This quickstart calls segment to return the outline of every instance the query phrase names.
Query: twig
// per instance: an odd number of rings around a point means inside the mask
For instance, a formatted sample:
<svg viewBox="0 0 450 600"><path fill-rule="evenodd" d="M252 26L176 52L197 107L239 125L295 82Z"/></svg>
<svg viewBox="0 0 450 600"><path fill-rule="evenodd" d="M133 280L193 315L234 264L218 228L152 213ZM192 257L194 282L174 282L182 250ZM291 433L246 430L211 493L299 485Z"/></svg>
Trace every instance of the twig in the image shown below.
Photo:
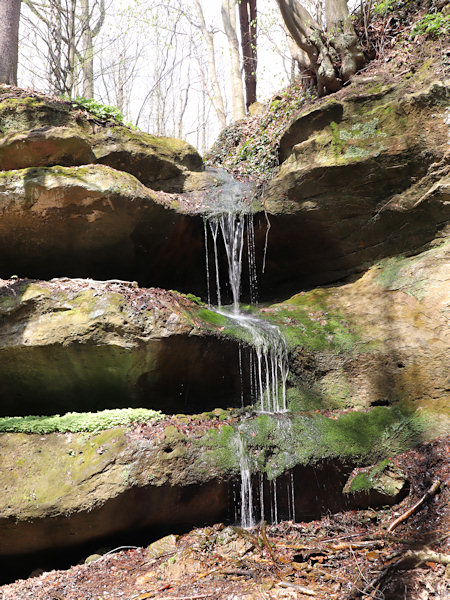
<svg viewBox="0 0 450 600"><path fill-rule="evenodd" d="M393 531L397 526L408 518L417 511L420 506L430 497L434 495L438 490L441 484L440 480L435 480L432 485L422 498L417 502L409 509L392 522L388 527L386 531L389 533Z"/></svg>
<svg viewBox="0 0 450 600"><path fill-rule="evenodd" d="M292 588L301 593L305 595L313 596L317 596L316 592L308 588L305 588L296 584L285 581L281 581L278 585L281 587L286 588Z"/></svg>
<svg viewBox="0 0 450 600"><path fill-rule="evenodd" d="M270 555L273 562L276 563L276 558L270 543L268 540L266 533L266 522L262 520L260 528L261 536L262 540Z"/></svg>
<svg viewBox="0 0 450 600"><path fill-rule="evenodd" d="M445 565L446 566L450 565L450 555L436 552L429 550L424 550L420 551L409 551L405 553L392 564L389 565L384 569L362 590L354 590L350 596L351 599L361 597L369 594L371 589L376 589L389 572L389 571L399 567L407 568L411 568L427 562L433 562Z"/></svg>

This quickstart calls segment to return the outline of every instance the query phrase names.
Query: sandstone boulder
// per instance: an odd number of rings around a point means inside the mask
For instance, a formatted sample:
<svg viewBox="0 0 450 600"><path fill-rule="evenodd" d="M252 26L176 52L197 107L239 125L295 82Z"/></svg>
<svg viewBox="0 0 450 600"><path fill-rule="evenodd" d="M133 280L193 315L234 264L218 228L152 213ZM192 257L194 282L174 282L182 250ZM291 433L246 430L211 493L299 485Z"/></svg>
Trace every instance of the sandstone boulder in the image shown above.
<svg viewBox="0 0 450 600"><path fill-rule="evenodd" d="M102 165L88 165L81 167L40 167L0 173L0 277L6 278L15 275L47 279L57 276L134 279L145 285L179 289L196 292L205 288L206 273L196 266L204 264L203 222L200 216L189 217L177 197L150 190L130 174Z"/></svg>

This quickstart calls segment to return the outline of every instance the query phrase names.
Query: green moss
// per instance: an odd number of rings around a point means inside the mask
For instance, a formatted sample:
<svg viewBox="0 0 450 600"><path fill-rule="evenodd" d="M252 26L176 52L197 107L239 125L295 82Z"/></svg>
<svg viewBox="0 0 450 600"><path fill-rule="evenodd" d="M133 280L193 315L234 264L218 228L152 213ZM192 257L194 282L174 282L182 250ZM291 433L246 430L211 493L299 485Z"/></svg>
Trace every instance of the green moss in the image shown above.
<svg viewBox="0 0 450 600"><path fill-rule="evenodd" d="M169 444L173 444L186 439L185 435L181 432L174 426L170 425L164 428L164 435L166 443Z"/></svg>
<svg viewBox="0 0 450 600"><path fill-rule="evenodd" d="M352 480L348 491L352 494L364 491L365 492L370 491L373 487L374 479L378 476L387 468L390 463L390 459L385 459L370 469L364 472L358 473Z"/></svg>
<svg viewBox="0 0 450 600"><path fill-rule="evenodd" d="M222 425L219 430L214 428L209 430L199 439L194 442L197 446L204 447L207 461L216 466L221 470L226 471L237 471L239 468L239 458L236 451L235 431L233 427L229 425ZM201 469L201 464L196 466Z"/></svg>
<svg viewBox="0 0 450 600"><path fill-rule="evenodd" d="M330 292L320 288L311 292L298 294L283 303L260 309L259 315L264 318L273 321L281 328L289 346L293 348L298 346L314 350L322 350L331 349L335 351L360 351L364 349L356 327L349 319L332 307L331 301L328 300Z"/></svg>
<svg viewBox="0 0 450 600"><path fill-rule="evenodd" d="M340 135L339 129L337 124L333 121L330 125L332 142L331 143L332 151L337 159L341 154L345 145L343 140Z"/></svg>
<svg viewBox="0 0 450 600"><path fill-rule="evenodd" d="M434 256L439 254L442 250L442 246L450 245L450 241L444 241L444 243L432 249L412 257L407 257L400 255L383 260L376 264L377 273L374 279L376 284L387 290L401 290L410 295L416 297L420 300L426 296L427 290L427 286L432 287L434 282L429 282L422 268L415 268L422 263L427 264L425 261L433 260Z"/></svg>
<svg viewBox="0 0 450 600"><path fill-rule="evenodd" d="M382 459L405 450L415 444L420 438L423 426L417 415L386 407L377 407L368 412L352 412L333 418L328 418L319 414L299 415L263 415L241 422L238 431L229 426L219 431L211 430L197 442L205 447L205 455L210 462L218 467L233 471L239 472L238 435L246 448L253 472L263 472L271 479L277 477L286 470L298 465L313 464L322 460L335 458L357 464Z"/></svg>
<svg viewBox="0 0 450 600"><path fill-rule="evenodd" d="M96 432L123 425L140 422L156 421L162 418L162 414L158 411L146 409L129 409L122 409L106 410L94 413L79 413L73 412L62 415L44 416L4 417L0 418L0 432L45 434L56 432Z"/></svg>
<svg viewBox="0 0 450 600"><path fill-rule="evenodd" d="M208 309L203 308L197 312L198 316L203 320L213 325L218 326L224 326L228 323L226 317Z"/></svg>

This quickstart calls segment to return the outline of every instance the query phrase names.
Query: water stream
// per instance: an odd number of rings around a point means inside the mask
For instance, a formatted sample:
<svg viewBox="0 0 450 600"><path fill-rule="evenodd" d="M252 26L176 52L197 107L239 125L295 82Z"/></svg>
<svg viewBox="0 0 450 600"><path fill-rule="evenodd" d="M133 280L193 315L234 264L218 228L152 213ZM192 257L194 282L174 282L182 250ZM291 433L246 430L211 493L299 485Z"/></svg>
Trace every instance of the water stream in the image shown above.
<svg viewBox="0 0 450 600"><path fill-rule="evenodd" d="M252 404L258 412L276 415L287 411L286 388L288 373L288 353L285 339L277 326L240 307L244 246L247 251L249 297L252 305L257 305L257 277L254 223L250 204L246 199L250 191L247 184L241 184L223 172L224 184L213 207L205 217L205 242L208 301L210 308L234 321L248 341L249 360L250 398L242 398L242 404ZM259 503L259 517L277 523L279 518L277 481L265 482L261 475L258 490L253 490L251 456L245 442L244 429L238 427L236 449L239 458L240 470L240 520L243 527L253 527L256 523L255 495ZM294 482L291 476L288 482L287 498L289 518L295 516L294 501ZM226 276L225 285L221 286L220 253L222 246L226 257ZM210 263L208 233L210 233L215 277L210 277ZM223 306L224 291L227 284L231 292L232 304ZM215 280L216 308L211 305L212 291L211 279ZM266 515L265 496L270 496L270 516ZM242 349L240 348L239 357L240 369L242 378Z"/></svg>

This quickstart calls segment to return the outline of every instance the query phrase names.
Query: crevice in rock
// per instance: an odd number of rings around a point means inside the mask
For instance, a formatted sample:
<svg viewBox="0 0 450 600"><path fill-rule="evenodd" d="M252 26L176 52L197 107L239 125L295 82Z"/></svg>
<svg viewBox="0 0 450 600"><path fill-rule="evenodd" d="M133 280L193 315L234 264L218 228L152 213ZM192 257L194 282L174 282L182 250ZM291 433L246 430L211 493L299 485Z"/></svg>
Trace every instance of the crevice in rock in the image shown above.
<svg viewBox="0 0 450 600"><path fill-rule="evenodd" d="M236 514L236 499L239 495L239 481L232 476L225 480L213 480L208 483L183 487L162 486L133 488L99 506L95 506L89 511L40 520L0 523L0 534L6 529L10 530L8 537L11 543L2 545L2 563L6 568L1 583L6 583L28 576L34 569L46 569L65 568L84 561L86 557L102 548L112 549L124 545L144 546L164 535L171 533L183 533L193 528L221 522L228 524L238 522L240 516ZM355 508L355 503L341 492L353 467L334 460L329 460L316 465L298 466L290 472L281 475L277 480L277 502L278 520L288 519L291 494L288 483L293 479L295 487L295 513L297 521L311 521L327 514ZM273 482L264 481L264 504L270 520L271 504L273 500ZM259 475L254 475L255 500L258 500ZM259 505L255 502L255 516L259 517ZM24 548L34 549L26 554L20 551Z"/></svg>
<svg viewBox="0 0 450 600"><path fill-rule="evenodd" d="M178 335L151 341L139 348L129 348L112 345L79 344L11 347L0 351L0 392L2 416L13 416L62 414L69 411L94 411L113 408L142 407L162 410L166 413L182 413L193 414L214 409L219 406L241 406L241 384L239 372L238 344L234 341L208 337Z"/></svg>

